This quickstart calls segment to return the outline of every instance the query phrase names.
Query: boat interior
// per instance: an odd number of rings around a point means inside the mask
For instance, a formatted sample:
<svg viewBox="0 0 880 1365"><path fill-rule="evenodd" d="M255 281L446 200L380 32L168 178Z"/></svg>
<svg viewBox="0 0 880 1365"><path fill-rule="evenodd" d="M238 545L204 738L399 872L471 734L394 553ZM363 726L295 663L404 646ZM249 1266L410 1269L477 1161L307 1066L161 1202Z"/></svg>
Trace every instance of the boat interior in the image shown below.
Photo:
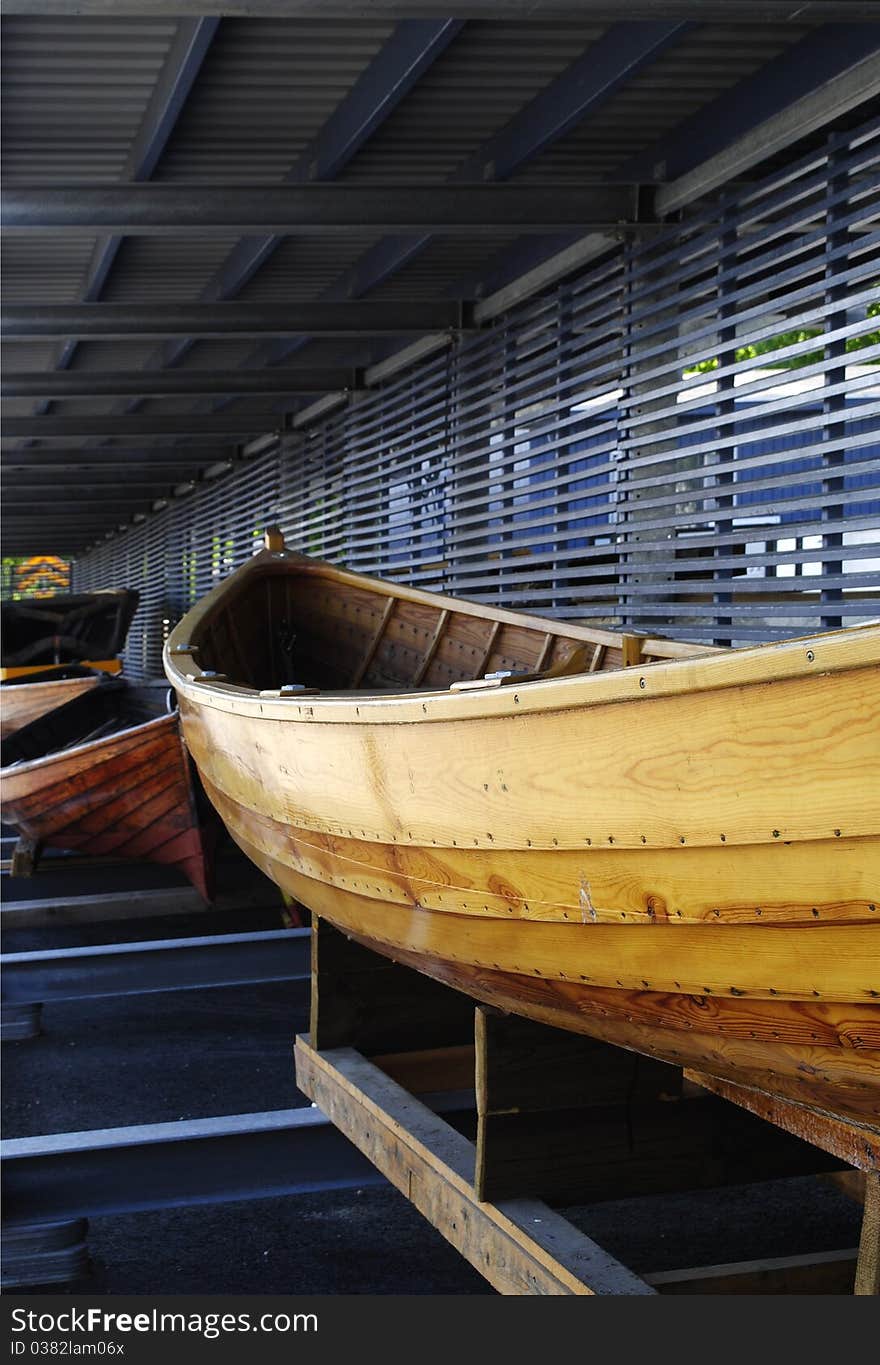
<svg viewBox="0 0 880 1365"><path fill-rule="evenodd" d="M29 762L103 738L168 714L175 709L173 692L164 680L135 685L119 678L108 678L96 687L55 708L0 741L0 767L6 768L16 763Z"/></svg>
<svg viewBox="0 0 880 1365"><path fill-rule="evenodd" d="M18 667L37 664L75 663L85 659L108 659L122 649L139 601L139 593L126 589L93 593L67 595L2 602L2 667Z"/></svg>
<svg viewBox="0 0 880 1365"><path fill-rule="evenodd" d="M708 647L640 637L513 613L490 605L472 604L350 574L318 562L276 560L255 565L226 591L208 611L188 642L200 668L214 680L254 690L294 689L374 693L457 688L618 669L629 664L715 652Z"/></svg>

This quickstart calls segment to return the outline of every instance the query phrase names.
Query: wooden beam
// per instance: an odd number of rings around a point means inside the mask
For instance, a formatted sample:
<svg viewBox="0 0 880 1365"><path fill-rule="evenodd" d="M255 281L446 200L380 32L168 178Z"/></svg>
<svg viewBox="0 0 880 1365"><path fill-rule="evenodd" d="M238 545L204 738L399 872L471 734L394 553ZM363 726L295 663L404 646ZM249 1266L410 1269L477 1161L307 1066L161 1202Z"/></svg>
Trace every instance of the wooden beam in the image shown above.
<svg viewBox="0 0 880 1365"><path fill-rule="evenodd" d="M424 655L413 679L412 686L417 687L421 684L427 673L442 639L450 614L449 609L442 609L439 613L435 628Z"/></svg>
<svg viewBox="0 0 880 1365"><path fill-rule="evenodd" d="M631 1105L655 1107L661 1096L670 1101L680 1094L681 1072L673 1067L584 1036L480 1007L476 1011L477 1157L474 1180L477 1198L491 1200L513 1195L536 1194L561 1202L600 1198L602 1188L613 1188L620 1197L634 1192L631 1182L635 1166L650 1190L665 1165L673 1166L668 1140L661 1137L660 1172L654 1150L632 1157Z"/></svg>
<svg viewBox="0 0 880 1365"><path fill-rule="evenodd" d="M691 1081L826 1151L859 1170L877 1172L880 1168L880 1132L836 1119L802 1104L777 1098L762 1091L728 1082L701 1072L685 1070L685 1078Z"/></svg>
<svg viewBox="0 0 880 1365"><path fill-rule="evenodd" d="M644 637L625 633L621 638L622 658L622 664L623 668L638 666L643 660L643 652Z"/></svg>
<svg viewBox="0 0 880 1365"><path fill-rule="evenodd" d="M387 626L396 604L396 598L389 596L386 600L378 624L364 656L357 668L349 686L353 689L357 688L366 674L384 635Z"/></svg>
<svg viewBox="0 0 880 1365"><path fill-rule="evenodd" d="M864 1211L855 1280L854 1294L862 1296L880 1296L880 1173L873 1171L866 1175Z"/></svg>
<svg viewBox="0 0 880 1365"><path fill-rule="evenodd" d="M645 1280L661 1294L851 1294L856 1265L856 1250L847 1250L779 1258L764 1258L751 1261L689 1268L645 1275Z"/></svg>
<svg viewBox="0 0 880 1365"><path fill-rule="evenodd" d="M534 1200L511 1200L496 1204L478 1202L471 1184L475 1154L473 1145L357 1052L348 1047L321 1054L300 1037L296 1043L297 1085L450 1242L500 1293L514 1295L654 1294L646 1283L547 1206Z"/></svg>
<svg viewBox="0 0 880 1365"><path fill-rule="evenodd" d="M322 1050L355 1045L368 1055L409 1052L473 1044L473 999L377 954L343 934L322 917L312 915L312 976L310 1032L313 1046Z"/></svg>

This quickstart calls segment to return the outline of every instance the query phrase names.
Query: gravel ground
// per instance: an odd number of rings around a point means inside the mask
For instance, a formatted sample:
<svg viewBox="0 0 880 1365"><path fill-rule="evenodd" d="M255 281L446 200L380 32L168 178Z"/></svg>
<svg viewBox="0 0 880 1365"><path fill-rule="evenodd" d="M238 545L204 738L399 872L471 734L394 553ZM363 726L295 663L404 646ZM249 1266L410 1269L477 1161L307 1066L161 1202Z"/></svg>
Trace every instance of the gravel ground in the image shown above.
<svg viewBox="0 0 880 1365"><path fill-rule="evenodd" d="M5 1045L4 1133L7 1137L286 1108L307 1102L295 1089L290 1040L307 1023L288 985L271 985L52 1005L44 1010L44 1035L37 1040ZM391 1187L296 1196L97 1218L90 1222L89 1242L94 1266L88 1290L109 1293L168 1293L479 1294L493 1291ZM858 1242L860 1210L837 1190L810 1176L714 1191L616 1201L568 1211L579 1227L637 1271L841 1249ZM279 927L278 914L269 910L207 917L197 915L59 931L9 932L4 951ZM131 872L109 868L101 873L100 890L124 889ZM38 874L39 896L51 895L53 873ZM36 893L5 878L6 897Z"/></svg>

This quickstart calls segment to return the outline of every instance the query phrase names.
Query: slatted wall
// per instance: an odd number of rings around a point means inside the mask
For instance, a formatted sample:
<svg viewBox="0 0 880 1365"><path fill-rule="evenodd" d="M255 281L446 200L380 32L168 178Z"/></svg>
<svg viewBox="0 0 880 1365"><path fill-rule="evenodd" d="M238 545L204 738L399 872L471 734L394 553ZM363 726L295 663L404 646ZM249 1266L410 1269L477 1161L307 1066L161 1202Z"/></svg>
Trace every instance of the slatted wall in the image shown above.
<svg viewBox="0 0 880 1365"><path fill-rule="evenodd" d="M754 184L736 187L678 226L647 230L597 264L371 392L310 432L286 439L285 447L196 492L88 556L78 566L77 587L126 582L145 593L132 636L130 667L155 672L159 656L158 625L181 611L251 552L263 525L279 519L293 547L361 570L463 596L552 614L725 644L774 639L880 616L880 120L829 138L824 148Z"/></svg>

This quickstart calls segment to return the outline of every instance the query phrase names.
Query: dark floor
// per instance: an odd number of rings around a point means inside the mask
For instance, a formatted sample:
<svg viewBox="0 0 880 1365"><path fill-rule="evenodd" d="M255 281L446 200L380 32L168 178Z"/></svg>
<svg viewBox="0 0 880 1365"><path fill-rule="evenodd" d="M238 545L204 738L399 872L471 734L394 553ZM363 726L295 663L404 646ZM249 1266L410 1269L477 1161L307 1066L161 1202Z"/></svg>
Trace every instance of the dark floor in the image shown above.
<svg viewBox="0 0 880 1365"><path fill-rule="evenodd" d="M306 1025L289 986L273 985L53 1005L44 1009L44 1035L37 1040L3 1045L5 1137L286 1108L306 1102L294 1087L291 1038ZM159 1211L91 1220L89 1238L94 1267L89 1289L111 1293L338 1293L479 1294L493 1291L391 1187ZM604 1203L569 1211L575 1223L637 1272L838 1249L858 1243L860 1209L816 1177L803 1177L715 1191ZM76 929L7 933L5 952L32 948L280 927L278 913L273 909L220 916L190 915ZM51 895L60 874L46 872L24 886L3 879L7 897ZM125 887L130 872L106 869L100 875L100 890ZM72 872L61 878L69 895L74 889Z"/></svg>

